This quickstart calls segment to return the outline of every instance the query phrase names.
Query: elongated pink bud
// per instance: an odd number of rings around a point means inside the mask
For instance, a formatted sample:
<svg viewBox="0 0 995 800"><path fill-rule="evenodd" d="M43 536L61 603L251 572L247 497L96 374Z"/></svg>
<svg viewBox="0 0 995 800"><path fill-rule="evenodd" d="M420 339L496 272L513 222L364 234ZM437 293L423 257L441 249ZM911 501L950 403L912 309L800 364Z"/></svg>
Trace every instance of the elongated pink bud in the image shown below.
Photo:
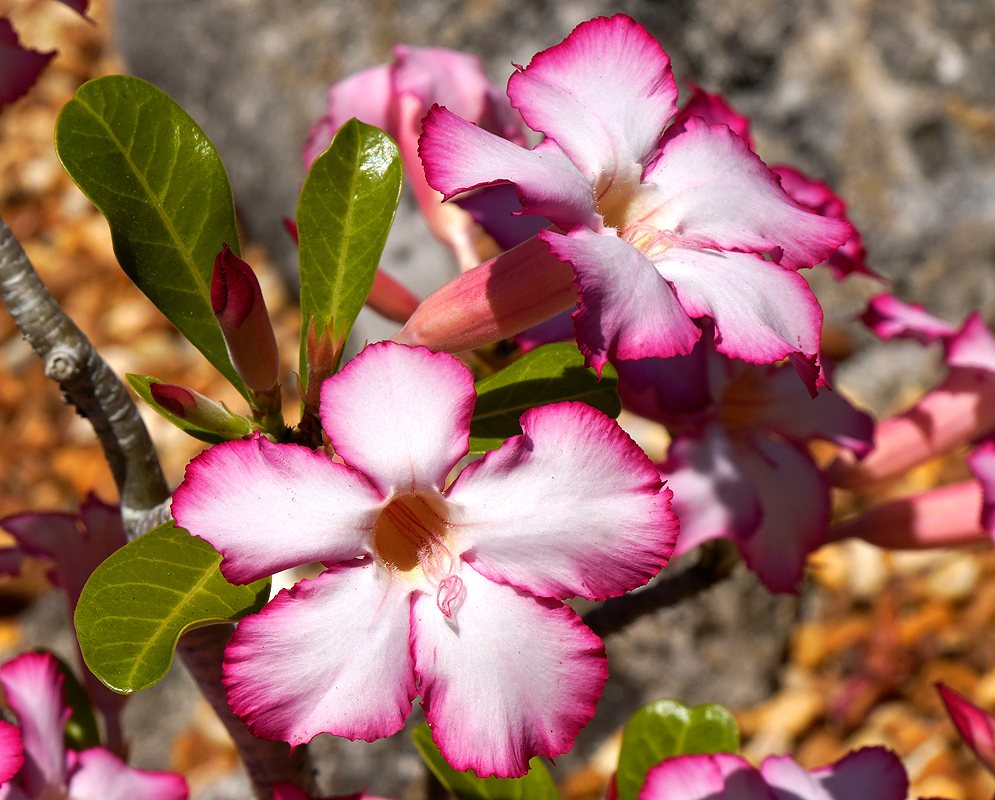
<svg viewBox="0 0 995 800"><path fill-rule="evenodd" d="M952 721L964 741L988 770L995 775L995 717L972 703L963 696L942 683L937 683L936 687Z"/></svg>
<svg viewBox="0 0 995 800"><path fill-rule="evenodd" d="M572 267L550 254L544 242L534 238L468 271L437 290L422 302L394 341L410 345L423 345L435 350L454 352L472 349L510 337L575 305L578 297Z"/></svg>
<svg viewBox="0 0 995 800"><path fill-rule="evenodd" d="M883 548L908 550L967 546L982 543L990 544L991 540L981 527L982 489L978 481L968 481L878 505L830 529L830 540L836 541L853 536Z"/></svg>
<svg viewBox="0 0 995 800"><path fill-rule="evenodd" d="M216 258L211 287L211 304L221 328L233 366L249 388L256 392L270 391L276 385L279 373L279 356L275 336L258 281L250 266L231 252L226 243Z"/></svg>
<svg viewBox="0 0 995 800"><path fill-rule="evenodd" d="M979 370L957 369L936 389L925 396L911 409L878 425L874 435L874 449L860 462L851 454L843 453L827 468L827 475L834 486L850 489L865 487L897 476L909 469L952 448L983 436L995 429L995 378Z"/></svg>
<svg viewBox="0 0 995 800"><path fill-rule="evenodd" d="M419 299L403 285L379 268L375 275L373 285L366 303L370 308L386 318L400 324L405 324L419 306Z"/></svg>
<svg viewBox="0 0 995 800"><path fill-rule="evenodd" d="M218 403L191 389L178 385L163 383L151 383L149 387L152 398L157 404L170 413L191 424L229 438L237 438L251 433L251 426L246 418L235 415Z"/></svg>

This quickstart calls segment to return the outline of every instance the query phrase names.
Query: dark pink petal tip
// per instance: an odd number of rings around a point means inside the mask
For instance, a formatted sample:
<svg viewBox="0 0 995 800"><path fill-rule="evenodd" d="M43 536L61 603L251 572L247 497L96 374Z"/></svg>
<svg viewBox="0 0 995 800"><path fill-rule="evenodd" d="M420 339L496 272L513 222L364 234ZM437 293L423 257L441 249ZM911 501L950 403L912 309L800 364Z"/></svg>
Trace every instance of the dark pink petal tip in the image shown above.
<svg viewBox="0 0 995 800"><path fill-rule="evenodd" d="M163 383L151 383L149 388L152 397L155 402L167 411L176 416L183 419L195 410L197 404L193 392L181 386Z"/></svg>
<svg viewBox="0 0 995 800"><path fill-rule="evenodd" d="M37 81L41 73L56 54L56 51L40 52L23 47L9 19L0 16L0 106L14 102L25 95Z"/></svg>

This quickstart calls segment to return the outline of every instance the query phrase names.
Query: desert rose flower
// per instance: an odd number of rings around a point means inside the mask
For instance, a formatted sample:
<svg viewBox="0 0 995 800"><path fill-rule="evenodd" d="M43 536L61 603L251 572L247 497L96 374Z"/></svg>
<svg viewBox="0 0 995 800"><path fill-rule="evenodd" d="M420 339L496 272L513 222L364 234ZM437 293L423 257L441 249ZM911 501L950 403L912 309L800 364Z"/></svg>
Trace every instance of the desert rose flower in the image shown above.
<svg viewBox="0 0 995 800"><path fill-rule="evenodd" d="M535 269L554 270L557 263L569 264L574 279L556 280L542 297L524 277L516 294L535 305L533 318L485 332L508 337L571 306L581 296L574 319L578 343L591 365L600 368L608 360L688 354L701 334L693 319L706 316L716 322L716 346L722 353L756 363L769 363L795 353L813 362L817 357L822 311L797 268L816 265L836 250L851 234L848 223L814 214L785 195L777 178L730 128L691 117L667 127L677 112L677 90L667 55L643 28L624 15L584 22L562 43L538 54L509 80L508 95L529 126L547 138L530 151L479 128L446 108L434 108L426 119L419 149L429 183L449 198L475 187L513 183L525 212L547 218L554 226L537 234L548 255ZM413 316L397 341L435 346L430 323L452 307L443 286ZM502 320L509 313L490 296L488 281L478 281L474 314ZM505 253L502 267L512 267Z"/></svg>
<svg viewBox="0 0 995 800"><path fill-rule="evenodd" d="M63 736L71 711L62 696L62 677L58 672L55 659L47 654L29 653L18 657L0 667L0 679L8 706L16 713L23 743L23 767L15 777L0 787L0 797L4 800L186 800L188 792L184 780L177 774L132 769L104 747L96 747L77 752L66 749Z"/></svg>
<svg viewBox="0 0 995 800"><path fill-rule="evenodd" d="M742 758L733 754L688 755L671 758L652 768L640 793L639 800L906 800L909 783L903 764L894 753L882 747L868 747L851 752L833 764L810 772L801 767L790 756L774 756L766 758L758 770Z"/></svg>
<svg viewBox="0 0 995 800"><path fill-rule="evenodd" d="M261 438L218 445L194 459L174 497L173 512L178 523L222 552L221 571L233 582L244 583L296 565L322 561L327 572L279 594L262 611L241 621L227 649L225 671L229 703L258 736L301 744L322 732L370 741L399 731L419 693L437 745L453 768L485 775L522 776L534 754L553 757L566 751L593 713L607 676L603 644L561 600L571 597L606 598L642 585L666 563L677 532L669 497L649 459L610 418L585 404L569 402L528 410L521 419L523 433L466 467L447 489L447 475L466 454L475 394L470 372L452 356L386 342L372 345L322 385L320 419L337 457Z"/></svg>
<svg viewBox="0 0 995 800"><path fill-rule="evenodd" d="M718 537L733 539L749 566L772 591L796 591L808 555L826 541L830 512L830 485L806 449L813 439L829 440L862 455L868 450L873 430L873 420L836 393L825 390L812 399L790 365L751 365L714 352L711 331L707 329L690 355L682 357L625 361L618 363L618 393L629 410L667 426L673 437L666 461L657 467L675 493L673 507L682 525L674 555L682 555L705 541Z"/></svg>
<svg viewBox="0 0 995 800"><path fill-rule="evenodd" d="M453 250L462 269L468 269L478 264L477 233L472 215L453 204L442 204L442 195L428 184L417 151L417 141L422 132L422 119L434 103L443 105L499 136L524 145L524 128L521 118L502 93L488 81L477 58L470 54L439 48L424 48L399 45L395 47L393 62L365 70L336 83L330 88L328 111L312 128L303 150L305 169L327 148L339 127L353 117L384 130L397 142L408 182L433 235Z"/></svg>

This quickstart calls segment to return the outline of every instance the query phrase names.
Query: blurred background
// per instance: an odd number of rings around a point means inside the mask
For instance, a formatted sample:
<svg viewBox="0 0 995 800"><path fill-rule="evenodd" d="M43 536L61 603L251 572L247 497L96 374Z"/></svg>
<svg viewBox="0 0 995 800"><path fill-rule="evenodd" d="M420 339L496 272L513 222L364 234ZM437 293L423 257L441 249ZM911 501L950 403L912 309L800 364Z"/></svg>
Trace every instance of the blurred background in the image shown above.
<svg viewBox="0 0 995 800"><path fill-rule="evenodd" d="M789 163L830 184L846 200L869 253L868 262L898 294L957 324L974 308L995 321L995 3L980 0L381 0L93 0L88 23L55 0L0 0L27 46L60 52L30 95L0 112L0 210L55 295L115 368L181 383L237 406L236 395L127 280L114 261L106 225L60 169L51 140L55 115L81 83L95 76L122 71L147 79L173 96L211 136L228 169L247 244L244 255L258 270L288 363L295 357L299 321L294 306L296 251L281 222L293 215L304 172L299 151L335 79L390 59L394 43L456 48L476 53L496 85L588 17L625 11L649 29L669 53L682 93L689 79L751 117L758 152L767 163ZM617 748L617 729L639 705L659 697L726 704L737 714L749 758L790 751L808 768L830 762L858 744L888 744L901 754L913 780L913 796L990 800L995 784L963 748L941 708L932 683L941 679L990 710L995 704L995 560L987 552L884 553L866 544L842 543L816 553L800 597L773 597L744 571L691 603L647 617L608 641L612 678L594 721L555 770L569 798L601 797ZM113 500L114 485L87 424L68 409L8 317L0 316L0 514L47 509L72 510L89 489ZM823 274L810 276L826 310L825 346L840 363L835 385L860 405L882 415L908 405L940 375L938 353L905 342L879 343L850 320L883 285L859 276L839 284ZM232 750L183 675L174 669L167 681L135 698L126 713L136 766L183 770L200 800L247 796ZM314 743L323 790L415 799L423 792L421 764L404 733L383 742L349 744L323 734ZM71 636L60 596L47 590L43 568L32 564L20 580L0 582L0 649L5 655L43 643L71 656ZM406 196L382 264L422 296L457 271L450 254L436 243ZM173 486L199 445L149 414L149 424ZM903 494L962 477L956 461L937 461L883 491ZM390 335L371 313L357 327L359 339ZM287 393L288 417L296 419L297 400Z"/></svg>

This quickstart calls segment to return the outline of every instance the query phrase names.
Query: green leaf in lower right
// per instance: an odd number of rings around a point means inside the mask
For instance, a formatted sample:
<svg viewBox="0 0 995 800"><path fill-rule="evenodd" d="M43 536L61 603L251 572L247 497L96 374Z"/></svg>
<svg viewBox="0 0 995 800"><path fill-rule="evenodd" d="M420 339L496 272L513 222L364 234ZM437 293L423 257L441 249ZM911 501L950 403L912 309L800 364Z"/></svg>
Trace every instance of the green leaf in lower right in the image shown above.
<svg viewBox="0 0 995 800"><path fill-rule="evenodd" d="M531 758L529 772L521 778L479 778L471 771L461 772L452 768L444 758L432 739L430 728L426 723L412 730L412 737L424 761L443 785L459 800L560 800L560 794L551 776L539 758Z"/></svg>
<svg viewBox="0 0 995 800"><path fill-rule="evenodd" d="M170 521L148 532L111 555L90 575L76 608L75 624L81 652L89 669L112 690L126 694L146 688L159 681L168 671L177 641L185 630L213 623L232 622L261 609L269 597L269 577L241 587L228 583L219 570L221 556L204 540L194 537Z"/></svg>
<svg viewBox="0 0 995 800"><path fill-rule="evenodd" d="M736 753L739 748L739 736L737 724L729 711L715 703L689 707L675 700L666 699L653 702L636 712L626 725L623 735L616 778L619 800L637 800L650 768L673 756L693 754Z"/></svg>

